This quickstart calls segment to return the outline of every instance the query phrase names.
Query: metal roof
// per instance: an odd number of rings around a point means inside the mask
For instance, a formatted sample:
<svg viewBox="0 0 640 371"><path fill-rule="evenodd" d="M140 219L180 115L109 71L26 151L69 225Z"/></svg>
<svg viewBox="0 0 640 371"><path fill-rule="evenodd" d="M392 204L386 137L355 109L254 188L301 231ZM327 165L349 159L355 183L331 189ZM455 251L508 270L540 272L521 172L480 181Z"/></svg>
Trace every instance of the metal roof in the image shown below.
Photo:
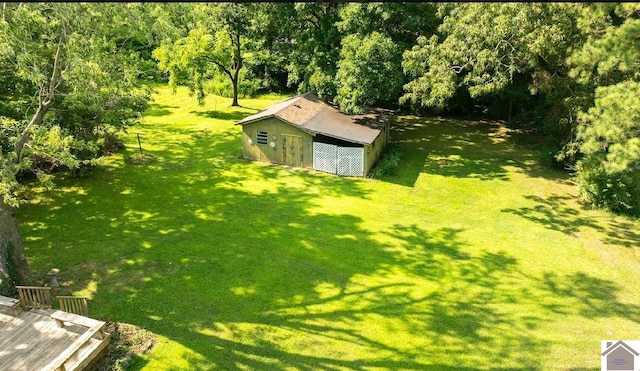
<svg viewBox="0 0 640 371"><path fill-rule="evenodd" d="M370 111L362 115L349 115L342 113L335 107L321 100L312 92L286 99L275 104L262 111L247 117L237 123L242 125L268 118L275 117L314 135L319 134L359 144L371 144L379 134L390 116L391 111L378 109Z"/></svg>

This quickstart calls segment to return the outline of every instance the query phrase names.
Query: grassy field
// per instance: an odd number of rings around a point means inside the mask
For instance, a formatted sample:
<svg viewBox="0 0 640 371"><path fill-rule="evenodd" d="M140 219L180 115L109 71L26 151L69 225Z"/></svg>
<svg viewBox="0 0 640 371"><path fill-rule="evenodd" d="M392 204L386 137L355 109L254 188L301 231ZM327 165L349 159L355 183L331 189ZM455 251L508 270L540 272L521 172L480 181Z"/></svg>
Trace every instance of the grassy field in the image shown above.
<svg viewBox="0 0 640 371"><path fill-rule="evenodd" d="M127 150L107 159L104 166L78 179L61 179L54 191L33 190L34 201L17 211L34 277L45 279L50 268L59 267L66 292L89 295L92 316L146 327L160 339L151 352L136 359L133 369L155 370L260 369L316 370L481 370L496 369L565 370L600 369L600 341L606 339L638 339L640 335L640 222L581 207L576 201L574 182L565 174L538 166L536 149L518 146L515 134L498 123L399 116L393 132L405 154L398 174L383 180L342 178L320 173L240 160L241 132L234 122L282 98L240 99L243 108L230 108L228 98L210 97L202 108L181 89L176 96L160 87L144 122L127 136ZM140 132L143 151L157 160L144 166L124 161L138 152L135 132Z"/></svg>

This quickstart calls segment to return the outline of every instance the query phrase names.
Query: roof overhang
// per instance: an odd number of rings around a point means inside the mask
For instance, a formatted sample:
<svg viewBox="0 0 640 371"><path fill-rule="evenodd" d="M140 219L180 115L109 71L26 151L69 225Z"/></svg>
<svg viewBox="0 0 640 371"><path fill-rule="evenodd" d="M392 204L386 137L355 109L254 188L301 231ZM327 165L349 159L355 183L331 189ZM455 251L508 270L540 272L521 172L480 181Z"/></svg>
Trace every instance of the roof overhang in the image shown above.
<svg viewBox="0 0 640 371"><path fill-rule="evenodd" d="M236 123L236 125L245 125L272 118L276 118L283 122L302 130L314 136L321 135L361 145L369 145L373 143L381 132L384 126L382 121L388 120L390 111L386 110L373 111L363 115L348 115L341 112L330 104L323 102L313 94L308 93L303 95L286 99L277 103L258 113L251 115Z"/></svg>

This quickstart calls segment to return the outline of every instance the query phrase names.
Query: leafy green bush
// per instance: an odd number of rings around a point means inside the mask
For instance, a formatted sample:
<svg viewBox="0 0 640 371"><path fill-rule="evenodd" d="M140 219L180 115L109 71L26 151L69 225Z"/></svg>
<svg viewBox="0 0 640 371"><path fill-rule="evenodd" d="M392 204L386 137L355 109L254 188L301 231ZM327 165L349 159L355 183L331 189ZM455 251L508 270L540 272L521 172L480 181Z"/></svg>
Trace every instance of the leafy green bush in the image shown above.
<svg viewBox="0 0 640 371"><path fill-rule="evenodd" d="M604 171L602 167L591 168L587 167L582 167L578 177L579 185L579 192L582 199L591 204L617 213L622 213L634 216L640 216L640 170L634 169L612 174Z"/></svg>
<svg viewBox="0 0 640 371"><path fill-rule="evenodd" d="M206 81L203 83L205 91L209 94L217 95L228 98L233 98L233 88L230 80L225 75L216 75L210 80ZM251 76L246 76L248 75L243 69L240 73L240 78L238 83L239 97L247 98L256 96L262 89L261 82L260 80Z"/></svg>
<svg viewBox="0 0 640 371"><path fill-rule="evenodd" d="M205 91L210 94L217 95L224 97L229 98L233 97L233 89L231 84L225 76L220 75L216 75L210 80L204 82Z"/></svg>
<svg viewBox="0 0 640 371"><path fill-rule="evenodd" d="M381 158L368 174L369 178L380 178L391 175L393 174L399 165L403 152L399 145L394 143L395 144L389 144L383 153Z"/></svg>

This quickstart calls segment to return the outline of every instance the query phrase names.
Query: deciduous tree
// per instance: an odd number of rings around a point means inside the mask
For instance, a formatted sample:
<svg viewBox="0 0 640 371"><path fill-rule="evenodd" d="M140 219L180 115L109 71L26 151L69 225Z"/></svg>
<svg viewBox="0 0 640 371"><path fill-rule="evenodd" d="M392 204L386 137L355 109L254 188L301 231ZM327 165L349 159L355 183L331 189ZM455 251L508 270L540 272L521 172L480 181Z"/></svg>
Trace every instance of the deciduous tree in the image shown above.
<svg viewBox="0 0 640 371"><path fill-rule="evenodd" d="M114 30L126 4L56 3L18 3L3 6L0 22L0 65L6 68L6 74L15 78L16 88L3 90L1 123L0 186L2 201L0 209L0 277L3 292L7 292L13 284L24 284L28 279L29 272L22 242L12 208L19 204L16 192L19 185L15 175L25 171L35 171L41 180L50 181L49 176L38 167L43 161L53 166L62 166L73 169L95 157L98 136L83 136L79 126L95 134L111 127L121 129L132 123L144 108L148 94L135 87L134 82L138 75L135 55L115 43ZM80 150L94 153L86 159L79 158ZM73 120L68 119L70 111L74 112Z"/></svg>
<svg viewBox="0 0 640 371"><path fill-rule="evenodd" d="M170 74L170 83L174 88L179 83L185 83L196 96L200 104L204 104L204 99L206 95L205 82L212 79L220 72L228 77L232 87L232 106L238 106L238 89L240 72L244 65L246 51L243 48L249 31L251 4L229 3L205 3L193 6L191 15L194 25L189 29L188 34L176 40L170 39L165 40L162 45L153 52L154 57L159 61L159 67Z"/></svg>
<svg viewBox="0 0 640 371"><path fill-rule="evenodd" d="M401 89L403 75L399 68L401 55L399 49L391 39L377 32L373 32L363 37L355 34L347 36L342 40L341 58L338 64L338 71L336 76L337 86L337 95L335 99L343 112L350 113L363 113L367 106L396 98Z"/></svg>
<svg viewBox="0 0 640 371"><path fill-rule="evenodd" d="M550 75L561 74L567 49L574 40L575 7L565 4L531 3L522 4L484 3L443 4L438 14L444 19L438 30L439 35L418 38L418 44L404 54L403 69L412 80L405 85L406 93L401 101L423 106L443 107L462 88L475 98L498 92L506 88L519 75L528 76L533 94L537 88L533 83L534 74L542 72Z"/></svg>
<svg viewBox="0 0 640 371"><path fill-rule="evenodd" d="M296 19L289 31L291 37L295 43L295 47L289 58L288 73L289 84L299 86L299 92L315 91L320 97L331 100L336 96L336 88L335 78L337 71L337 63L340 58L340 45L342 36L336 24L339 19L339 9L341 4L324 2L320 3L295 3Z"/></svg>
<svg viewBox="0 0 640 371"><path fill-rule="evenodd" d="M402 73L401 54L415 45L418 37L433 34L440 22L435 15L437 5L430 3L349 3L339 9L340 20L336 24L342 35L342 45L336 80L338 86L336 100L345 112L358 112L368 105L396 105L401 91L401 85L408 82Z"/></svg>

